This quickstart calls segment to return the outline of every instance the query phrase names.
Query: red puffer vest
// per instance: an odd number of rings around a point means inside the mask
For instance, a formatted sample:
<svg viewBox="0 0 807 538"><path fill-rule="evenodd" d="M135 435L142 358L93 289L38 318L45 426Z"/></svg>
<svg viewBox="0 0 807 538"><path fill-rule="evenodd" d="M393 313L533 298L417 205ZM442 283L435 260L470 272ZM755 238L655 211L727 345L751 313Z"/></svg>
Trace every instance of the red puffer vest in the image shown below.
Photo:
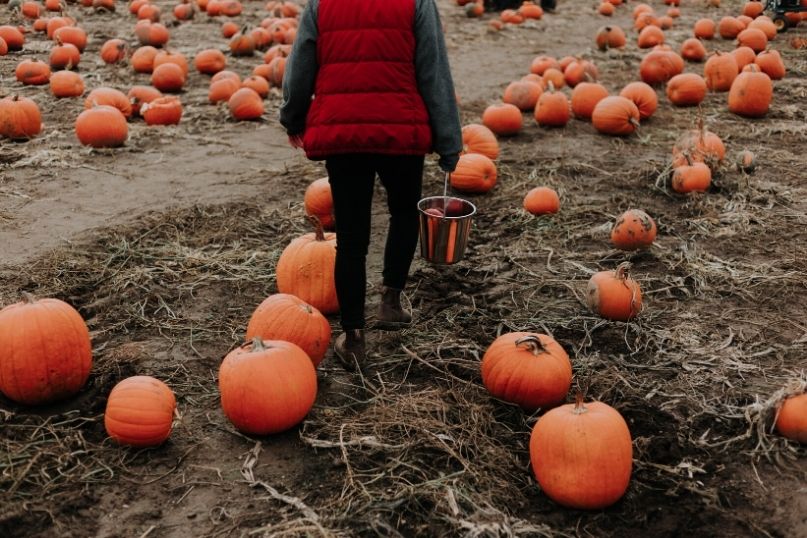
<svg viewBox="0 0 807 538"><path fill-rule="evenodd" d="M318 27L317 54L319 69L315 86L315 95L307 116L304 146L307 156L312 159L321 159L331 155L350 153L369 153L399 155L425 155L431 151L431 131L428 112L418 90L414 65L415 45L414 26L415 0L320 0L318 6Z"/></svg>

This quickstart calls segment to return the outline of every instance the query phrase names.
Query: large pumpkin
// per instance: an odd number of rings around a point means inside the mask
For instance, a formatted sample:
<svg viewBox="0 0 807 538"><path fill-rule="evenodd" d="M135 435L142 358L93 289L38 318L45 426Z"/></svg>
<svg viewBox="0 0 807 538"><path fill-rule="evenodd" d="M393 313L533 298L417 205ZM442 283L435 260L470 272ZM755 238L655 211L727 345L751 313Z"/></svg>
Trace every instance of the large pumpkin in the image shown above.
<svg viewBox="0 0 807 538"><path fill-rule="evenodd" d="M470 124L462 127L463 153L476 153L484 155L494 161L498 156L500 151L498 142L494 133L488 128L483 125L477 124Z"/></svg>
<svg viewBox="0 0 807 538"><path fill-rule="evenodd" d="M75 125L76 136L82 144L96 148L118 147L123 145L128 137L128 127L126 119L119 109L106 105L99 105L83 111L76 120Z"/></svg>
<svg viewBox="0 0 807 538"><path fill-rule="evenodd" d="M639 125L640 117L640 113L638 108L633 101L625 97L619 96L610 96L599 101L596 105L592 114L592 123L599 132L606 134L620 136L628 135L634 132Z"/></svg>
<svg viewBox="0 0 807 538"><path fill-rule="evenodd" d="M34 405L49 403L75 395L83 386L88 378L92 362L90 337L87 327L79 313L71 306L57 299L46 299L36 300L28 296L24 301L8 306L0 311L0 391L10 399L23 404Z"/></svg>
<svg viewBox="0 0 807 538"><path fill-rule="evenodd" d="M601 402L583 403L582 395L578 395L576 403L564 405L550 411L540 418L533 428L530 440L530 458L534 475L545 494L557 503L570 508L596 510L612 505L624 495L629 484L632 468L632 439L627 424L618 411Z"/></svg>
<svg viewBox="0 0 807 538"><path fill-rule="evenodd" d="M607 89L599 83L591 82L582 82L574 87L571 98L571 107L574 114L578 119L590 120L595 107L602 99L607 98L609 94Z"/></svg>
<svg viewBox="0 0 807 538"><path fill-rule="evenodd" d="M304 196L304 206L306 214L314 216L319 220L323 228L327 230L332 230L335 225L332 193L330 184L328 178L324 177L314 181L307 187Z"/></svg>
<svg viewBox="0 0 807 538"><path fill-rule="evenodd" d="M104 418L104 424L108 435L119 444L137 447L151 447L160 445L170 436L176 405L176 399L172 390L163 382L150 376L133 376L118 383L112 390L108 398Z"/></svg>
<svg viewBox="0 0 807 538"><path fill-rule="evenodd" d="M324 314L336 313L339 309L335 286L334 273L336 250L336 234L324 232L318 220L314 219L316 231L293 240L284 250L278 261L276 269L278 292L295 295Z"/></svg>
<svg viewBox="0 0 807 538"><path fill-rule="evenodd" d="M495 134L501 136L508 136L517 134L521 130L523 120L521 112L516 106L505 103L487 107L483 113L482 120L483 124L491 130Z"/></svg>
<svg viewBox="0 0 807 538"><path fill-rule="evenodd" d="M314 365L318 366L323 359L328 349L331 336L331 329L327 319L315 308L295 296L281 293L272 295L265 299L254 312L249 322L246 333L246 338L250 341L256 337L266 340L283 340L296 344L307 353Z"/></svg>
<svg viewBox="0 0 807 538"><path fill-rule="evenodd" d="M450 176L450 182L452 187L462 192L479 193L484 193L489 191L495 186L497 179L497 172L495 164L487 157L481 154L468 153L461 156L455 170Z"/></svg>
<svg viewBox="0 0 807 538"><path fill-rule="evenodd" d="M756 118L767 114L773 95L773 85L769 76L761 71L756 64L747 65L744 70L732 83L728 97L728 106L730 111L741 116Z"/></svg>
<svg viewBox="0 0 807 538"><path fill-rule="evenodd" d="M499 336L490 346L485 353L481 365L481 372L483 384L494 397L516 404L529 412L559 404L566 398L572 379L572 368L568 355L560 345L549 335L524 332L514 332Z"/></svg>
<svg viewBox="0 0 807 538"><path fill-rule="evenodd" d="M4 137L17 140L31 138L39 134L42 128L41 113L37 104L31 99L25 97L21 97L15 96L0 99L0 137Z"/></svg>
<svg viewBox="0 0 807 538"><path fill-rule="evenodd" d="M264 435L282 432L298 424L312 408L317 392L317 378L314 366L308 355L299 347L293 343L277 340L262 341L258 337L251 342L234 350L225 357L219 369L219 387L223 412L237 429L247 434Z"/></svg>
<svg viewBox="0 0 807 538"><path fill-rule="evenodd" d="M652 116L656 110L658 105L658 97L655 90L651 86L644 82L633 82L624 87L619 95L632 101L638 108L640 115L640 120L645 120Z"/></svg>

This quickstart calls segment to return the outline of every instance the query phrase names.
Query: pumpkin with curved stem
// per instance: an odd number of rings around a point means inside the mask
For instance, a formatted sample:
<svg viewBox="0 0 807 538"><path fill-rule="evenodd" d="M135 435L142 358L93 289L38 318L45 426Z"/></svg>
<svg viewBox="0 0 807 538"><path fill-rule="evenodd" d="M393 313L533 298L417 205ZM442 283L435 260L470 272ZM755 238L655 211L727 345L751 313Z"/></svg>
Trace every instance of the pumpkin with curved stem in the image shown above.
<svg viewBox="0 0 807 538"><path fill-rule="evenodd" d="M570 118L570 106L567 97L561 92L556 92L551 81L550 83L547 92L543 93L540 98L534 114L535 118L539 125L546 127L562 127L566 125Z"/></svg>
<svg viewBox="0 0 807 538"><path fill-rule="evenodd" d="M564 79L566 84L572 88L583 82L595 82L599 77L599 73L595 64L586 60L577 60L570 63L564 70Z"/></svg>
<svg viewBox="0 0 807 538"><path fill-rule="evenodd" d="M23 301L0 309L0 392L13 401L27 405L38 405L50 403L73 396L81 390L88 378L92 362L92 352L89 332L81 316L74 308L60 300L51 298L37 300L28 295ZM0 109L0 126L2 126L2 109Z"/></svg>
<svg viewBox="0 0 807 538"><path fill-rule="evenodd" d="M634 82L629 84L621 91L619 95L632 101L638 108L640 115L640 120L644 120L652 116L656 110L658 105L658 97L655 90L650 86L643 82Z"/></svg>
<svg viewBox="0 0 807 538"><path fill-rule="evenodd" d="M164 63L154 67L151 77L152 86L163 92L176 92L181 91L185 83L185 75L180 66L174 63Z"/></svg>
<svg viewBox="0 0 807 538"><path fill-rule="evenodd" d="M756 64L747 65L743 72L739 74L732 84L728 96L728 107L731 112L742 116L754 118L761 117L767 114L773 95L773 85L769 76L761 71Z"/></svg>
<svg viewBox="0 0 807 538"><path fill-rule="evenodd" d="M111 39L106 41L101 48L100 55L103 61L108 64L118 63L126 58L128 46L122 39Z"/></svg>
<svg viewBox="0 0 807 538"><path fill-rule="evenodd" d="M47 64L38 60L29 60L27 59L20 62L15 69L15 76L18 81L25 85L43 85L48 83L51 75L51 69Z"/></svg>
<svg viewBox="0 0 807 538"><path fill-rule="evenodd" d="M503 102L514 105L522 111L528 111L534 109L543 91L542 86L538 83L527 81L513 81L507 87L503 96Z"/></svg>
<svg viewBox="0 0 807 538"><path fill-rule="evenodd" d="M294 240L285 248L278 261L276 269L278 291L296 296L326 315L337 312L339 308L335 289L334 270L336 252L335 248L336 236L332 233L325 234L317 218L311 218L316 228L315 232L307 234Z"/></svg>
<svg viewBox="0 0 807 538"><path fill-rule="evenodd" d="M85 109L89 109L97 105L106 105L114 107L120 110L123 115L127 118L131 116L132 110L131 103L127 96L120 91L112 88L104 87L93 89L85 100Z"/></svg>
<svg viewBox="0 0 807 538"><path fill-rule="evenodd" d="M198 52L194 59L194 65L199 73L213 75L223 70L226 66L226 57L220 50L214 49L208 49Z"/></svg>
<svg viewBox="0 0 807 538"><path fill-rule="evenodd" d="M549 411L536 422L530 438L530 458L534 475L542 490L554 501L563 506L577 509L596 510L612 505L623 496L629 485L632 468L632 439L627 424L618 411L601 402L583 403L583 395L578 393L576 403L564 405Z"/></svg>
<svg viewBox="0 0 807 538"><path fill-rule="evenodd" d="M71 71L58 71L51 76L50 81L50 88L53 95L58 98L78 97L84 93L84 84L83 80L79 74Z"/></svg>
<svg viewBox="0 0 807 538"><path fill-rule="evenodd" d="M333 210L333 201L331 189L328 178L324 177L314 181L307 187L304 196L304 206L306 214L310 216L315 216L320 222L323 228L327 230L332 230L335 225Z"/></svg>
<svg viewBox="0 0 807 538"><path fill-rule="evenodd" d="M642 308L642 296L639 284L629 276L627 272L631 263L625 262L614 271L601 271L596 273L590 278L587 288L587 302L591 311L607 319L617 321L628 321L640 313Z"/></svg>
<svg viewBox="0 0 807 538"><path fill-rule="evenodd" d="M73 44L63 44L61 45L56 45L51 51L49 59L49 63L52 68L57 70L62 69L71 69L79 65L81 55L80 51Z"/></svg>
<svg viewBox="0 0 807 538"><path fill-rule="evenodd" d="M664 33L660 27L650 25L641 30L637 39L638 48L650 48L664 43L665 38Z"/></svg>
<svg viewBox="0 0 807 538"><path fill-rule="evenodd" d="M685 73L674 76L668 83L666 90L667 95L672 104L676 106L698 106L704 99L708 91L705 80L699 75L691 73Z"/></svg>
<svg viewBox="0 0 807 538"><path fill-rule="evenodd" d="M631 209L623 213L616 221L611 231L611 241L614 246L619 249L629 251L646 248L652 245L657 235L657 228L654 220L644 211L637 209Z"/></svg>
<svg viewBox="0 0 807 538"><path fill-rule="evenodd" d="M577 119L590 120L594 109L598 103L609 95L607 89L600 84L591 82L583 82L576 86L572 92L571 101L571 109Z"/></svg>
<svg viewBox="0 0 807 538"><path fill-rule="evenodd" d="M708 40L713 39L716 31L716 24L712 19L704 18L695 22L693 33L696 38Z"/></svg>
<svg viewBox="0 0 807 538"><path fill-rule="evenodd" d="M744 46L739 46L732 51L731 50L731 55L734 57L737 64L738 69L738 73L742 71L745 66L755 62L756 58L756 54L750 47Z"/></svg>
<svg viewBox="0 0 807 538"><path fill-rule="evenodd" d="M24 34L17 27L8 25L2 25L0 28L0 38L4 41L6 46L9 51L17 51L22 50L25 41Z"/></svg>
<svg viewBox="0 0 807 538"><path fill-rule="evenodd" d="M704 67L704 76L707 86L710 90L719 92L728 91L738 74L738 69L735 57L731 54L723 54L718 52L708 59Z"/></svg>
<svg viewBox="0 0 807 538"><path fill-rule="evenodd" d="M559 63L555 58L548 56L538 56L531 62L530 72L537 75L542 76L545 71L550 68L560 69Z"/></svg>
<svg viewBox="0 0 807 538"><path fill-rule="evenodd" d="M208 96L209 101L213 104L221 102L228 102L235 92L241 88L241 84L239 78L222 78L222 79L211 81Z"/></svg>
<svg viewBox="0 0 807 538"><path fill-rule="evenodd" d="M131 104L131 110L133 115L139 115L143 104L149 103L163 96L157 89L150 86L133 86L126 96Z"/></svg>
<svg viewBox="0 0 807 538"><path fill-rule="evenodd" d="M495 135L491 130L483 125L477 124L470 124L462 127L463 153L476 153L484 155L494 161L499 155L499 145Z"/></svg>
<svg viewBox="0 0 807 538"><path fill-rule="evenodd" d="M280 340L290 342L300 347L308 356L315 367L321 363L329 347L331 335L331 329L328 321L317 309L292 295L284 294L274 294L265 299L256 309L252 315L246 331L246 339L251 340L256 337L266 340Z"/></svg>
<svg viewBox="0 0 807 538"><path fill-rule="evenodd" d="M702 62L706 56L706 49L699 39L695 38L689 38L682 43L680 55L686 60L693 62Z"/></svg>
<svg viewBox="0 0 807 538"><path fill-rule="evenodd" d="M78 117L75 124L75 130L77 137L82 144L96 148L105 148L123 146L128 136L128 126L125 118L118 108L106 105L98 105L83 111Z"/></svg>
<svg viewBox="0 0 807 538"><path fill-rule="evenodd" d="M756 28L747 28L737 35L738 44L741 46L747 46L752 49L756 53L758 53L765 50L768 45L768 40L764 32Z"/></svg>
<svg viewBox="0 0 807 538"><path fill-rule="evenodd" d="M460 156L458 163L455 170L450 176L450 183L452 187L462 192L479 193L484 193L489 191L496 185L497 177L497 172L495 164L488 158L481 154L467 153Z"/></svg>
<svg viewBox="0 0 807 538"><path fill-rule="evenodd" d="M501 335L486 350L481 363L481 374L483 383L492 396L507 402L516 404L528 412L557 405L563 401L568 393L572 378L572 367L567 353L552 337L543 334L523 332L514 332Z"/></svg>
<svg viewBox="0 0 807 538"><path fill-rule="evenodd" d="M775 428L780 434L789 439L802 443L807 443L807 395L803 394L789 397L783 401L778 410L775 423Z"/></svg>
<svg viewBox="0 0 807 538"><path fill-rule="evenodd" d="M548 187L535 187L528 192L523 201L523 208L533 215L553 214L558 212L560 208L560 201L556 191Z"/></svg>
<svg viewBox="0 0 807 538"><path fill-rule="evenodd" d="M108 435L118 444L141 448L158 446L170 438L176 406L176 399L172 390L163 382L150 376L134 376L123 380L116 385L109 394L104 415L104 424Z"/></svg>
<svg viewBox="0 0 807 538"><path fill-rule="evenodd" d="M698 128L684 134L678 139L673 147L673 166L676 167L688 164L690 160L696 162L704 162L718 164L725 158L725 147L719 136L705 128L702 117L700 118Z"/></svg>
<svg viewBox="0 0 807 538"><path fill-rule="evenodd" d="M773 49L761 52L755 59L754 63L759 67L761 71L767 75L773 80L778 80L783 79L786 73L786 69L779 52Z"/></svg>
<svg viewBox="0 0 807 538"><path fill-rule="evenodd" d="M711 169L705 163L699 162L690 162L686 165L683 165L675 168L671 181L671 185L674 191L681 193L698 192L705 192L709 187L711 183Z"/></svg>
<svg viewBox="0 0 807 538"><path fill-rule="evenodd" d="M625 136L634 132L639 125L641 116L638 108L633 101L621 96L611 96L603 99L597 103L592 114L592 123L598 132L611 135L620 136Z"/></svg>
<svg viewBox="0 0 807 538"><path fill-rule="evenodd" d="M41 113L39 108L33 100L25 97L20 97L16 95L0 99L0 137L5 137L14 140L23 140L32 138L40 133L42 129Z"/></svg>
<svg viewBox="0 0 807 538"><path fill-rule="evenodd" d="M131 59L131 64L136 73L152 73L154 60L158 52L157 48L150 46L144 46L135 50Z"/></svg>
<svg viewBox="0 0 807 538"><path fill-rule="evenodd" d="M517 134L521 130L523 120L521 112L516 106L509 104L498 104L487 107L484 112L482 117L482 121L485 127L489 128L495 134L501 136L508 136Z"/></svg>
<svg viewBox="0 0 807 538"><path fill-rule="evenodd" d="M264 435L278 433L289 429L302 421L313 405L317 395L317 378L315 368L309 356L298 346L289 342L277 340L262 340L256 337L252 342L235 349L224 358L219 369L219 386L222 410L233 425L241 432L254 435Z"/></svg>
<svg viewBox="0 0 807 538"><path fill-rule="evenodd" d="M252 89L242 87L233 93L229 99L228 104L232 117L239 121L260 119L264 111L264 107L263 102L259 95Z"/></svg>
<svg viewBox="0 0 807 538"><path fill-rule="evenodd" d="M147 103L143 104L140 113L143 117L147 125L175 125L179 123L182 116L183 108L179 99L174 96L167 96L165 97L159 97Z"/></svg>

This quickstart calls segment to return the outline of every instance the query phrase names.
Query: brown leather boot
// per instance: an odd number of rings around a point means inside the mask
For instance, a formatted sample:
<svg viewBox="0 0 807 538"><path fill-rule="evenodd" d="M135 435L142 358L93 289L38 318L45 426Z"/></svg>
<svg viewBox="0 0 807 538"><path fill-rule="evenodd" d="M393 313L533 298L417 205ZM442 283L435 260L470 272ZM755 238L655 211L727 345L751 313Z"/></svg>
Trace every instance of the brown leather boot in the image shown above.
<svg viewBox="0 0 807 538"><path fill-rule="evenodd" d="M394 288L384 287L382 292L382 296L377 315L376 328L384 330L400 330L411 325L412 317L408 311L404 310L401 304L400 298L402 291Z"/></svg>
<svg viewBox="0 0 807 538"><path fill-rule="evenodd" d="M364 331L360 329L347 330L336 338L334 345L334 351L335 355L346 369L350 371L354 371L362 369L366 361Z"/></svg>

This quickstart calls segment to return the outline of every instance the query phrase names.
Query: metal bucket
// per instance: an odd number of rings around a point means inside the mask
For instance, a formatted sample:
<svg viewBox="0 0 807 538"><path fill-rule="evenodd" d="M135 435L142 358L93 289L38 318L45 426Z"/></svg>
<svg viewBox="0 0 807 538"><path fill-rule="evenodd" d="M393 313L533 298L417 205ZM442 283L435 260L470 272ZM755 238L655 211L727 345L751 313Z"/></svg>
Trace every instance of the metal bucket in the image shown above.
<svg viewBox="0 0 807 538"><path fill-rule="evenodd" d="M439 264L451 264L461 261L467 244L473 216L476 212L476 207L471 203L463 199L449 196L436 196L422 199L418 204L420 220L420 234L421 256L429 262ZM443 214L442 216L426 213L430 209L439 209Z"/></svg>

